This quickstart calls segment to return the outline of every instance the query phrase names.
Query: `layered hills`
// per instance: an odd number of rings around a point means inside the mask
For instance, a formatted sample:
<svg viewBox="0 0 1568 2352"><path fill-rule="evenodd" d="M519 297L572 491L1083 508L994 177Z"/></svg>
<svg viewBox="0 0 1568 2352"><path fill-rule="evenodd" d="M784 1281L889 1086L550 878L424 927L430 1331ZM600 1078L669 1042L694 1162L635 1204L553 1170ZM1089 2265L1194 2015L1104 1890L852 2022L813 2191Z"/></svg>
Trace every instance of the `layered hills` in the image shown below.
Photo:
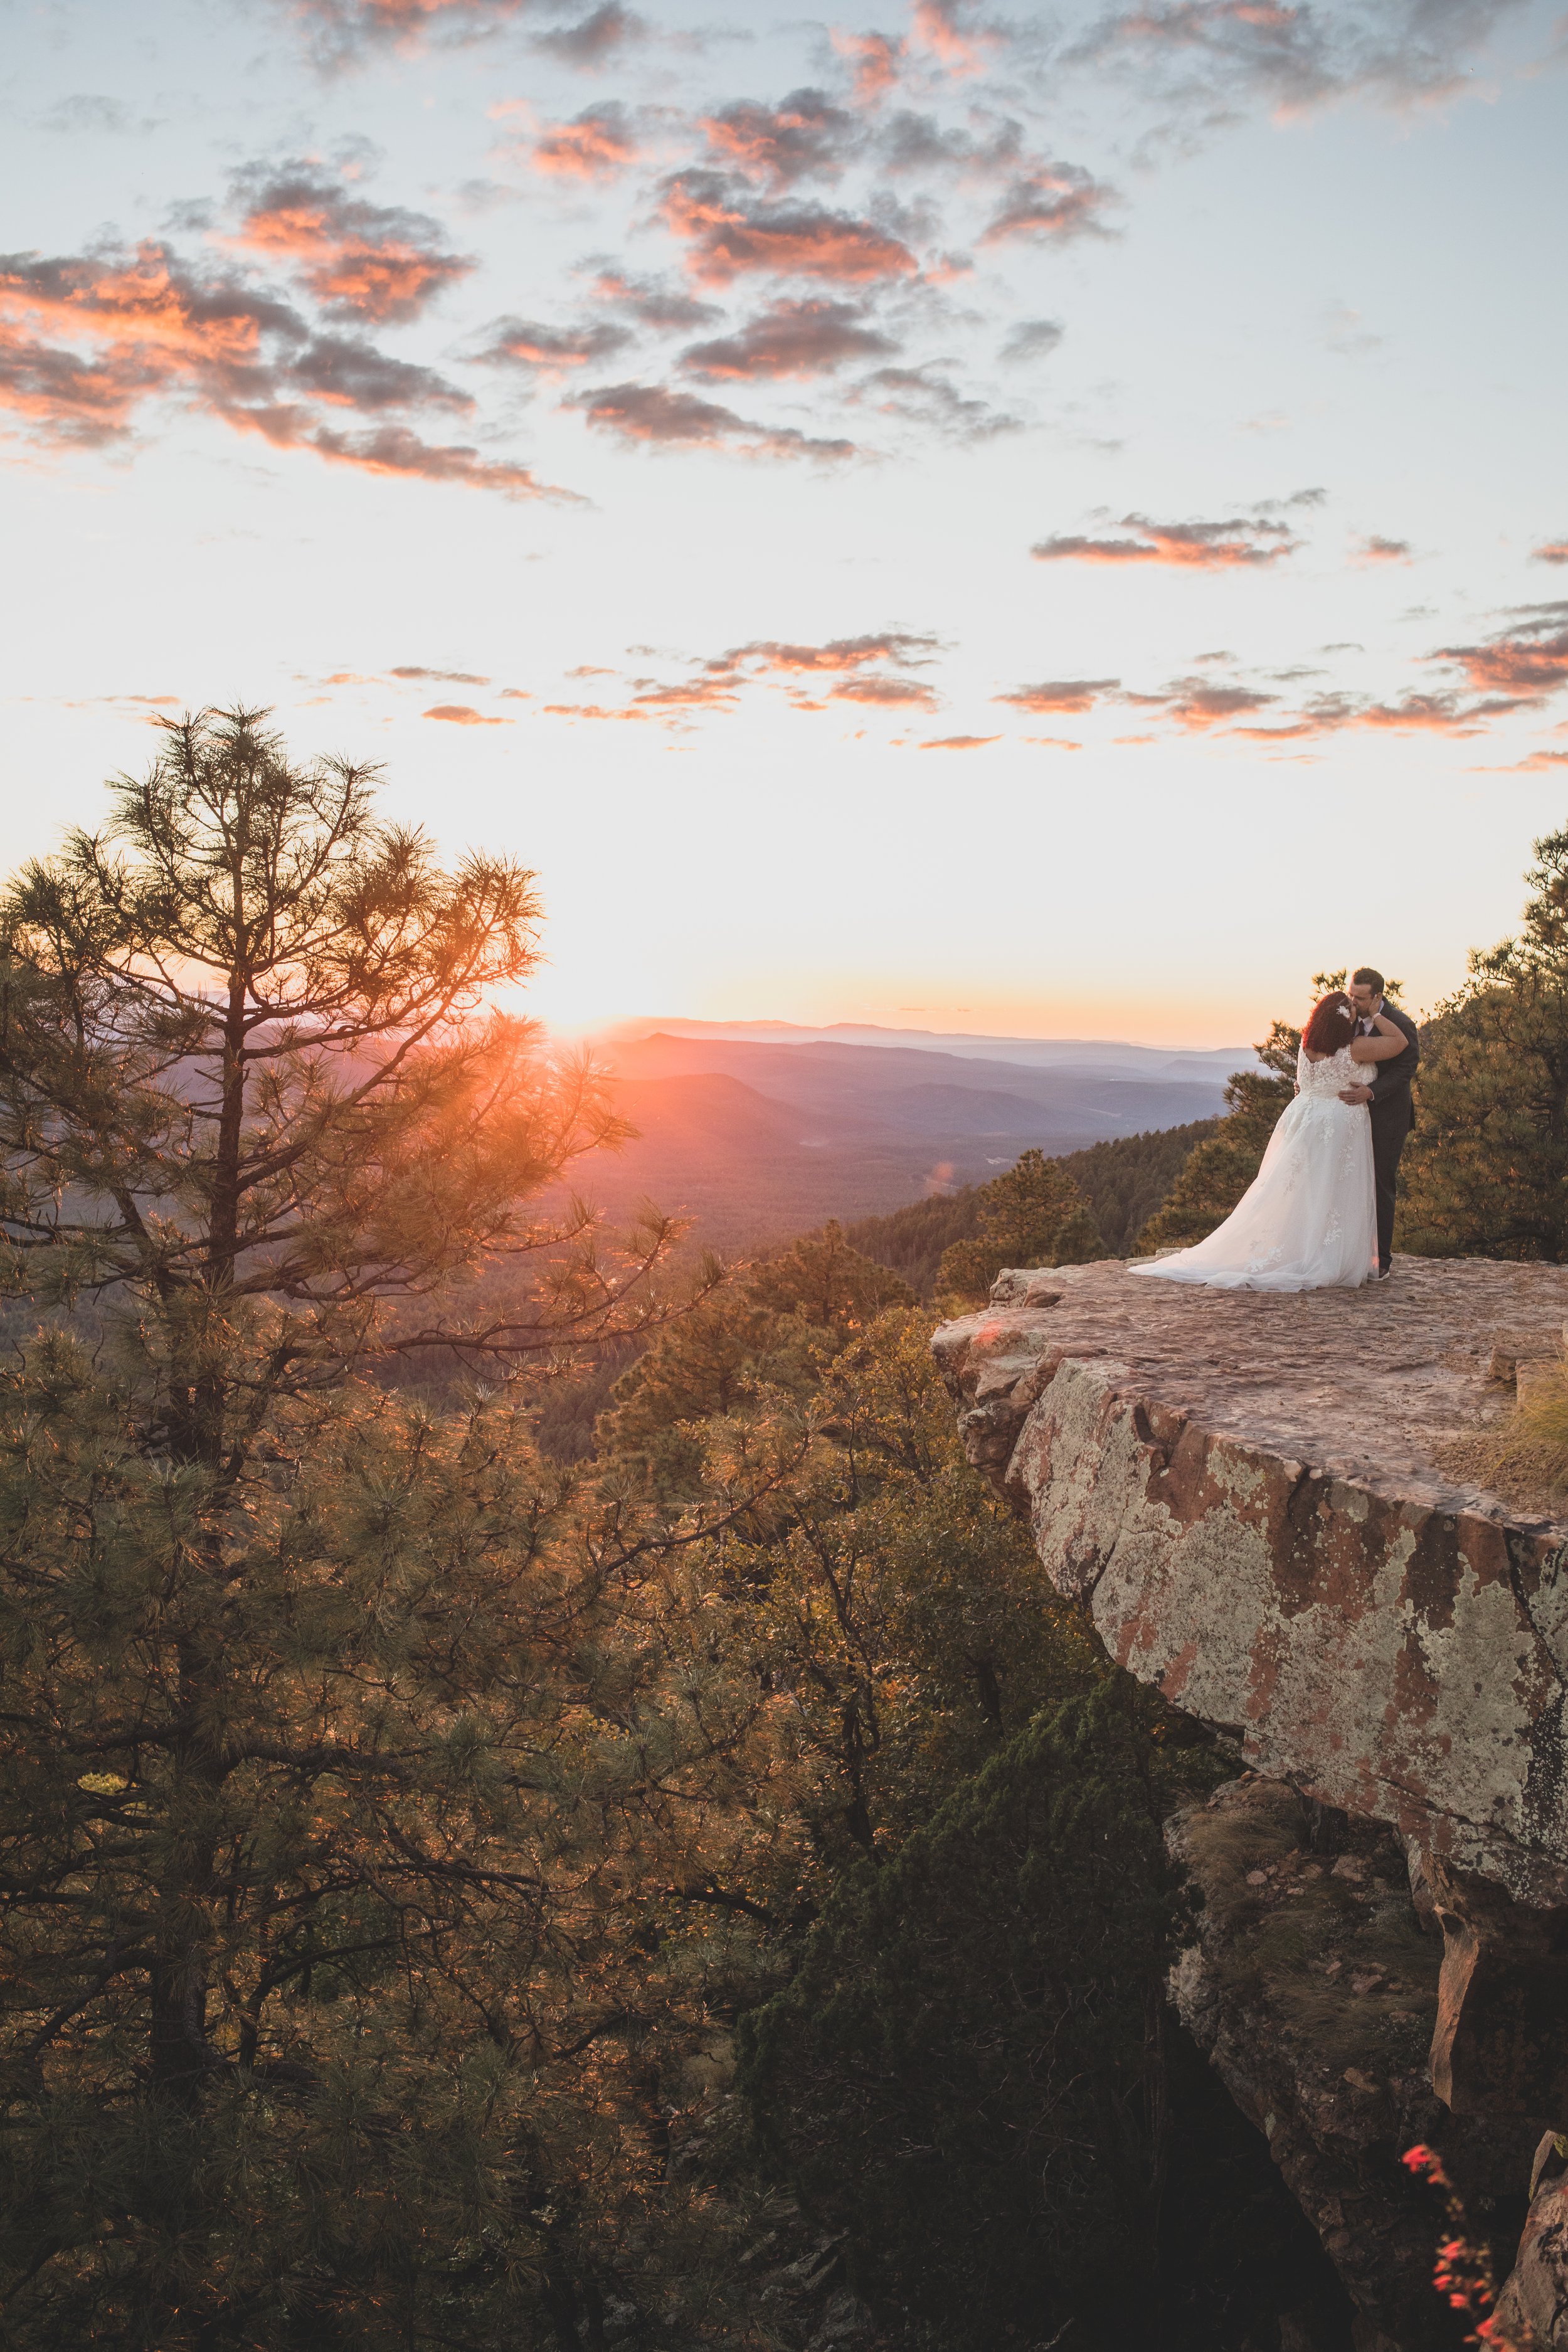
<svg viewBox="0 0 1568 2352"><path fill-rule="evenodd" d="M1093 1041L956 1039L902 1044L902 1032L858 1032L854 1043L824 1033L742 1034L689 1025L600 1040L595 1055L612 1074L615 1103L639 1132L622 1152L593 1154L576 1171L576 1187L617 1218L646 1199L696 1220L696 1240L721 1249L748 1248L805 1230L831 1216L853 1221L991 1178L1031 1146L1058 1156L1106 1139L1184 1125L1218 1113L1228 1073L1252 1062L1249 1048L1199 1055Z"/></svg>

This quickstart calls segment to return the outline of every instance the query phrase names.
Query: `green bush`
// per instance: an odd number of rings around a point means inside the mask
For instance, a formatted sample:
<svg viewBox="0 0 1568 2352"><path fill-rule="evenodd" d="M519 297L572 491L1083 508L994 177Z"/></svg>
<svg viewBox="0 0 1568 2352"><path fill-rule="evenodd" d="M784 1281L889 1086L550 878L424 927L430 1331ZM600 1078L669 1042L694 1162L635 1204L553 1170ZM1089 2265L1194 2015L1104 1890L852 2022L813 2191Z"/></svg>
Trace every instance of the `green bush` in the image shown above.
<svg viewBox="0 0 1568 2352"><path fill-rule="evenodd" d="M942 2352L980 2352L1048 2340L1071 2317L1075 2345L1125 2347L1147 2309L1154 2153L1149 2112L1150 2022L1173 1928L1173 1885L1145 1783L1149 1739L1124 1684L1046 1712L1014 1738L880 1868L868 1863L841 1880L808 1942L795 1979L741 2026L742 2081L761 2147L813 2215L846 2231L849 2277L885 2323Z"/></svg>

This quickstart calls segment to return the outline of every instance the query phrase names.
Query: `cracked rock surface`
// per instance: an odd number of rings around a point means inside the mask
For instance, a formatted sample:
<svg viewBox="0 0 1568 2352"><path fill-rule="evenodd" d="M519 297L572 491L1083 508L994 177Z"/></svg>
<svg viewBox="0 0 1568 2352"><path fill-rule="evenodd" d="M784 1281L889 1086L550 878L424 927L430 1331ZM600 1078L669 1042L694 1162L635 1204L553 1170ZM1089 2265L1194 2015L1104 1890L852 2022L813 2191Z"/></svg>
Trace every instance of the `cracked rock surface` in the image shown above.
<svg viewBox="0 0 1568 2352"><path fill-rule="evenodd" d="M1429 2196L1399 2163L1403 2151L1420 2140L1438 2147L1478 2226L1493 2238L1505 2264L1519 2231L1536 2126L1522 2120L1451 2116L1433 2095L1424 2063L1436 2004L1441 1944L1434 1925L1422 1929L1399 1842L1373 1822L1315 1817L1290 1788L1249 1773L1173 1818L1166 1835L1194 1895L1194 1939L1180 1955L1169 1988L1179 2015L1249 2121L1264 2133L1274 2158L1336 2267L1360 2315L1356 2342L1409 2352L1449 2352L1465 2334L1431 2287L1436 2221Z"/></svg>
<svg viewBox="0 0 1568 2352"><path fill-rule="evenodd" d="M1496 1373L1561 1352L1568 1307L1568 1268L1399 1258L1391 1282L1362 1290L1279 1295L1205 1290L1135 1276L1121 1262L1002 1275L986 1310L944 1326L933 1342L973 1460L1030 1519L1042 1562L1058 1591L1083 1601L1110 1654L1184 1710L1233 1735L1248 1766L1415 1840L1439 1864L1496 1884L1524 1906L1568 1906L1568 1518L1530 1517L1486 1489L1455 1483L1436 1458L1448 1443L1506 1408Z"/></svg>

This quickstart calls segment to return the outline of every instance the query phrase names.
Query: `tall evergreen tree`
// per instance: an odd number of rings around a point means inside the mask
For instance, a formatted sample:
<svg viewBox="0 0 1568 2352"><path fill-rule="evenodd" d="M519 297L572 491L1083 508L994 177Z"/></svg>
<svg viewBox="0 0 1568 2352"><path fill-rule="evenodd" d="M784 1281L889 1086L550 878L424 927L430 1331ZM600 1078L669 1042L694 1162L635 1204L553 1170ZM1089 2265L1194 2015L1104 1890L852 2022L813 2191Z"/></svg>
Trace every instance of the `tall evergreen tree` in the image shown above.
<svg viewBox="0 0 1568 2352"><path fill-rule="evenodd" d="M370 772L340 762L295 767L253 711L186 720L145 780L119 782L110 826L20 874L0 914L0 1126L8 1272L43 1318L0 1388L0 1938L5 1962L0 2248L10 2343L161 2347L514 2341L528 2315L566 2351L593 2337L604 2251L640 2176L615 2152L658 2135L642 2090L658 2043L645 1926L620 1899L675 1785L700 1821L707 1729L687 1752L649 1695L658 1662L636 1623L653 1522L614 1502L588 1514L532 1459L519 1411L503 1400L437 1425L353 1376L380 1349L443 1339L503 1360L639 1320L634 1277L658 1255L657 1230L632 1263L601 1261L585 1211L542 1217L530 1197L616 1129L584 1074L552 1067L526 1024L484 1012L486 992L524 980L536 957L532 879L510 862L476 856L444 872L423 839L377 824ZM482 1253L542 1258L543 1280L507 1318L440 1318L430 1301ZM49 1303L93 1307L74 1332Z"/></svg>
<svg viewBox="0 0 1568 2352"><path fill-rule="evenodd" d="M1536 842L1521 931L1488 951L1472 952L1466 984L1438 1008L1426 1036L1418 1076L1416 1124L1402 1164L1401 1246L1428 1255L1478 1255L1560 1263L1568 1257L1568 830Z"/></svg>
<svg viewBox="0 0 1568 2352"><path fill-rule="evenodd" d="M1106 1255L1104 1241L1079 1189L1059 1160L1047 1160L1038 1149L1029 1149L1005 1173L979 1190L979 1215L973 1234L951 1244L942 1255L936 1288L970 1299L981 1299L1002 1269L1084 1263Z"/></svg>

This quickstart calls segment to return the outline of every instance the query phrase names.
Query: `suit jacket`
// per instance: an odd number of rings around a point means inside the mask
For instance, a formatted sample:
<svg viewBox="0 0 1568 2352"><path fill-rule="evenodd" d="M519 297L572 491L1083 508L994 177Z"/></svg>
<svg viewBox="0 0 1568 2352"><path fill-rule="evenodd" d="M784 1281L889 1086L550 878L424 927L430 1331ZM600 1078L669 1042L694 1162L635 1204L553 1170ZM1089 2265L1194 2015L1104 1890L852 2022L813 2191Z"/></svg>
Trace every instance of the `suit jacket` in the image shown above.
<svg viewBox="0 0 1568 2352"><path fill-rule="evenodd" d="M1379 1009L1408 1040L1405 1049L1397 1055L1373 1066L1371 1115L1375 1126L1402 1134L1415 1123L1410 1083L1418 1064L1420 1050L1418 1031L1414 1022L1399 1008L1385 999Z"/></svg>

